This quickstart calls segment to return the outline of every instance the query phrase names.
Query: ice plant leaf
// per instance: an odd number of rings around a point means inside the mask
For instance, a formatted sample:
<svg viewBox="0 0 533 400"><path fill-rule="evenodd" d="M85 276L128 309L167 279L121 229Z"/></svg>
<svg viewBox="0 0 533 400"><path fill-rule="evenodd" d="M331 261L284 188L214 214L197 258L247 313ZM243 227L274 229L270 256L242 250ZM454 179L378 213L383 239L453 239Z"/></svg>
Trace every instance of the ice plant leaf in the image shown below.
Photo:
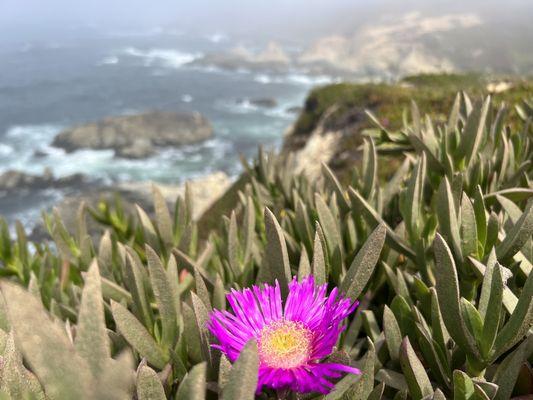
<svg viewBox="0 0 533 400"><path fill-rule="evenodd" d="M482 354L486 357L493 345L496 338L500 320L500 315L502 307L503 291L503 282L499 264L497 262L492 268L489 279L485 280L484 279L482 291L485 290L485 285L491 285L488 288L489 292L487 306L487 310L491 310L484 317L483 328L483 332L481 340L481 348ZM488 266L486 274L489 275L488 271L489 267Z"/></svg>
<svg viewBox="0 0 533 400"><path fill-rule="evenodd" d="M341 249L342 243L342 239L339 230L338 222L331 210L326 203L322 197L317 193L315 195L315 202L320 224L323 229L325 239L329 250L332 254L336 249Z"/></svg>
<svg viewBox="0 0 533 400"><path fill-rule="evenodd" d="M457 272L451 251L441 235L437 234L434 243L434 248L436 263L436 289L441 310L446 310L443 314L443 319L449 332L456 343L468 350L474 355L479 356L477 349L472 338L468 333L461 309L459 294L459 286Z"/></svg>
<svg viewBox="0 0 533 400"><path fill-rule="evenodd" d="M386 304L384 308L383 321L383 329L386 341L387 348L388 348L391 359L395 361L399 359L399 354L402 337L398 323L394 315L390 309Z"/></svg>
<svg viewBox="0 0 533 400"><path fill-rule="evenodd" d="M437 196L436 204L438 212L437 212L440 228L447 242L451 244L456 261L462 261L462 252L460 242L460 236L456 210L451 187L447 177L445 177L441 182Z"/></svg>
<svg viewBox="0 0 533 400"><path fill-rule="evenodd" d="M320 225L317 221L316 230L313 249L312 272L318 285L326 283L326 269L324 253L324 249L326 244L322 242L323 235Z"/></svg>
<svg viewBox="0 0 533 400"><path fill-rule="evenodd" d="M386 223L376 210L373 209L359 193L352 188L349 188L349 194L355 209L361 209L365 218L371 226L376 226L382 224L384 224L387 230L387 244L392 248L393 248L400 253L404 254L410 258L414 259L416 256L414 251L410 248L408 246L401 237L394 232Z"/></svg>
<svg viewBox="0 0 533 400"><path fill-rule="evenodd" d="M521 367L524 362L530 357L533 352L533 335L529 335L513 352L506 356L504 360L499 364L492 382L498 385L498 390L493 400L505 400L510 398Z"/></svg>
<svg viewBox="0 0 533 400"><path fill-rule="evenodd" d="M266 266L268 269L265 276L267 277L269 283L273 283L277 279L280 283L282 294L284 298L288 292L287 290L288 284L291 278L291 273L287 250L286 244L281 227L280 226L274 215L269 209L265 208L265 227L267 239L267 243L265 251L266 257Z"/></svg>
<svg viewBox="0 0 533 400"><path fill-rule="evenodd" d="M16 350L13 334L11 331L6 337L5 348L3 352L2 365L2 370L0 382L0 388L5 392L9 394L9 399L26 398L26 395L31 398L35 398L39 400L44 400L45 398L41 385L35 376L25 369L23 364L22 355Z"/></svg>
<svg viewBox="0 0 533 400"><path fill-rule="evenodd" d="M125 307L118 303L111 301L111 308L114 319L120 332L132 347L148 360L149 363L158 368L162 369L165 365L168 359L145 328Z"/></svg>
<svg viewBox="0 0 533 400"><path fill-rule="evenodd" d="M145 249L148 265L150 280L159 310L162 324L162 342L164 346L171 348L176 340L177 330L177 319L176 310L174 302L174 295L172 290L165 270L159 257L152 248L146 245Z"/></svg>
<svg viewBox="0 0 533 400"><path fill-rule="evenodd" d="M400 363L408 385L410 394L415 400L421 399L425 396L431 396L434 392L426 372L422 364L416 355L407 336L405 337L401 343L400 352Z"/></svg>
<svg viewBox="0 0 533 400"><path fill-rule="evenodd" d="M142 366L138 372L137 377L137 394L138 400L166 400L164 389L159 378L154 370L146 366Z"/></svg>
<svg viewBox="0 0 533 400"><path fill-rule="evenodd" d="M353 300L357 299L361 292L364 288L371 276L378 260L386 237L386 227L381 223L370 235L362 247L353 261L343 280L340 290Z"/></svg>
<svg viewBox="0 0 533 400"><path fill-rule="evenodd" d="M457 158L466 158L466 164L469 165L472 159L474 159L482 139L483 133L485 128L485 124L491 100L489 95L485 100L483 104L476 104L472 112L469 114L461 141L457 153Z"/></svg>
<svg viewBox="0 0 533 400"><path fill-rule="evenodd" d="M195 365L188 373L180 384L176 396L176 400L205 400L206 384L206 375L207 365L204 361L202 363Z"/></svg>
<svg viewBox="0 0 533 400"><path fill-rule="evenodd" d="M461 243L462 251L465 256L477 254L478 248L477 227L474 207L468 196L463 192L460 211L461 211L461 224L460 228L461 236Z"/></svg>
<svg viewBox="0 0 533 400"><path fill-rule="evenodd" d="M298 279L300 280L311 274L311 266L309 260L309 258L305 249L303 249L301 253L299 262L298 271Z"/></svg>
<svg viewBox="0 0 533 400"><path fill-rule="evenodd" d="M18 286L7 282L2 282L1 287L7 306L9 316L17 341L26 360L43 385L47 395L52 399L63 399L72 398L86 399L93 391L89 365L75 351L74 347L67 337L64 331L58 325L54 324L44 310L41 304L35 297Z"/></svg>
<svg viewBox="0 0 533 400"><path fill-rule="evenodd" d="M166 247L169 248L173 246L174 240L172 221L168 207L165 199L160 190L156 185L152 185L152 193L155 213L155 217L158 231L161 238Z"/></svg>
<svg viewBox="0 0 533 400"><path fill-rule="evenodd" d="M327 184L328 183L332 190L334 190L337 195L336 198L340 209L344 212L350 211L350 207L347 200L344 192L339 181L333 172L326 163L321 163L322 170L326 179Z"/></svg>
<svg viewBox="0 0 533 400"><path fill-rule="evenodd" d="M461 400L465 399L466 400L471 399L474 394L474 385L472 381L469 376L462 371L458 370L454 370L453 373L454 400Z"/></svg>
<svg viewBox="0 0 533 400"><path fill-rule="evenodd" d="M526 208L521 216L508 233L504 240L496 248L496 252L499 260L505 260L518 252L531 237L533 234L533 199L530 199L527 204Z"/></svg>
<svg viewBox="0 0 533 400"><path fill-rule="evenodd" d="M239 240L237 232L237 223L235 211L233 211L230 217L228 231L228 241L227 239L228 246L228 261L234 275L237 277L242 273L240 264L238 259L239 257Z"/></svg>
<svg viewBox="0 0 533 400"><path fill-rule="evenodd" d="M254 400L258 379L259 358L258 356L257 341L251 340L245 345L230 371L228 377L228 379L221 396L222 400Z"/></svg>
<svg viewBox="0 0 533 400"><path fill-rule="evenodd" d="M93 261L85 278L85 285L83 290L81 304L78 319L77 332L75 342L75 347L79 354L89 363L94 374L98 375L103 368L105 363L110 357L110 349L107 331L105 322L99 271L96 261Z"/></svg>
<svg viewBox="0 0 533 400"><path fill-rule="evenodd" d="M531 327L533 316L533 273L530 273L525 283L517 304L512 314L509 319L498 334L494 346L497 357L513 346L525 335Z"/></svg>

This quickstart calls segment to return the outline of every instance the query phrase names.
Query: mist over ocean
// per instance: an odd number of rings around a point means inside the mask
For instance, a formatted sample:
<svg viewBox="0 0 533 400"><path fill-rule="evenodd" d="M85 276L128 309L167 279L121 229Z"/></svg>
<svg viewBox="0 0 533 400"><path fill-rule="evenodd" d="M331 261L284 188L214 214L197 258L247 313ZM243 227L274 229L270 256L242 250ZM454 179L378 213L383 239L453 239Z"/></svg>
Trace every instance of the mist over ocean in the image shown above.
<svg viewBox="0 0 533 400"><path fill-rule="evenodd" d="M185 65L206 52L218 51L235 46L231 38L219 33L193 36L181 32L157 28L143 31L96 31L85 29L66 29L64 36L40 39L2 41L0 45L0 174L8 170L18 170L39 175L48 167L58 178L79 172L105 183L152 180L164 183L176 183L220 170L234 177L240 170L239 153L251 158L260 143L271 149L279 146L284 131L296 117L288 108L301 105L308 90L319 81L299 74L272 75L241 69L233 72L207 67L190 67ZM83 150L68 154L50 145L55 135L65 128L110 116L139 113L147 110L198 111L210 120L214 128L214 138L197 145L165 149L155 156L138 160L115 158L112 151ZM0 199L0 213L12 220L16 218L27 220L36 217L41 209L51 205L61 198L61 192L50 190L35 196ZM271 108L254 106L249 101L264 98L276 99L277 105Z"/></svg>

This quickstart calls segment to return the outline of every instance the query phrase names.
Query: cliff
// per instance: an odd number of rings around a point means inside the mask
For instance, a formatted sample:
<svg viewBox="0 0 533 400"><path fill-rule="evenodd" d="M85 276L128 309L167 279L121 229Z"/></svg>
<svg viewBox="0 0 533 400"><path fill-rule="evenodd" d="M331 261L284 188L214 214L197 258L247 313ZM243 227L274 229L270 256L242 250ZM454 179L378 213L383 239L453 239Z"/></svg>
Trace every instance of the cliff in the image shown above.
<svg viewBox="0 0 533 400"><path fill-rule="evenodd" d="M294 154L294 169L311 176L319 171L322 162L327 163L343 183L347 183L351 178L350 173L354 165L361 161L362 152L360 148L363 138L362 131L376 127L366 111L378 116L380 125L391 130L400 129L406 112L411 108L411 99L416 103L422 115L429 114L434 122L445 120L458 91L465 91L475 101L482 96L491 94L496 103L506 103L509 109L509 120L511 124L519 119L514 106L533 93L533 80L525 78L507 77L493 77L477 74L424 74L404 78L396 83L391 84L377 83L342 83L318 87L310 92L305 102L304 107L294 124L287 132L282 148L282 155ZM247 179L244 174L203 216L199 225L205 234L220 222L220 216L228 214L238 201L237 192L245 187ZM396 155L384 155L379 159L382 178L390 176L400 164L400 158Z"/></svg>

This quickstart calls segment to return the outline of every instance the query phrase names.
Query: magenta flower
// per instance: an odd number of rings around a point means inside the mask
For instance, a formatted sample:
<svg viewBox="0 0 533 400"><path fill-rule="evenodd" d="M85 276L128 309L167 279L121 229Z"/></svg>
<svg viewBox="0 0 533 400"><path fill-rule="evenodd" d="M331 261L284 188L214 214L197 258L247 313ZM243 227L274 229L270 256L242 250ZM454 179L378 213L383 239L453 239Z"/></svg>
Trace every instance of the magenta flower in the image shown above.
<svg viewBox="0 0 533 400"><path fill-rule="evenodd" d="M342 376L343 372L360 374L359 369L346 365L324 361L332 352L339 335L345 329L340 323L354 311L358 304L338 294L337 287L327 296L327 284L319 286L315 285L314 278L310 276L299 282L295 279L289 284L289 294L283 307L278 281L275 286L265 285L261 287L255 286L239 291L233 290L226 296L234 312L216 310L212 312L208 327L218 341L213 347L221 350L231 362L236 360L246 343L253 339L257 340L260 364L257 391L261 391L263 386L275 389L289 389L300 393L315 392L328 393L334 385L331 380Z"/></svg>

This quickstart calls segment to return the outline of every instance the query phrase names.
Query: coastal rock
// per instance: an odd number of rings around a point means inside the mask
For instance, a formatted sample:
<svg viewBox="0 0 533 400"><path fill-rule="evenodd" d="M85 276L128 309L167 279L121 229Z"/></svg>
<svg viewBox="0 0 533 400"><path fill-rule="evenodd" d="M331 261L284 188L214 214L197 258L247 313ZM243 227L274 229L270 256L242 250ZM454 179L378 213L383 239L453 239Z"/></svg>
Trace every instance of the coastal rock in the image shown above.
<svg viewBox="0 0 533 400"><path fill-rule="evenodd" d="M56 178L49 169L45 169L42 175L35 175L15 170L10 170L5 172L0 175L0 193L9 194L17 191L29 189L34 190L43 189L73 187L82 187L86 182L86 177L82 174L75 174L64 177Z"/></svg>
<svg viewBox="0 0 533 400"><path fill-rule="evenodd" d="M267 108L272 108L277 107L278 103L276 99L272 98L264 97L266 98L256 98L248 100L243 98L237 99L237 103L242 105L244 104L248 104L256 107Z"/></svg>
<svg viewBox="0 0 533 400"><path fill-rule="evenodd" d="M290 114L298 114L302 112L303 110L304 109L300 106L291 106L286 109L286 112Z"/></svg>
<svg viewBox="0 0 533 400"><path fill-rule="evenodd" d="M276 99L272 98L258 98L250 100L250 103L258 107L269 108L273 108L277 106L277 102Z"/></svg>
<svg viewBox="0 0 533 400"><path fill-rule="evenodd" d="M58 134L53 141L52 145L70 152L85 148L98 150L109 149L115 150L115 154L120 157L135 158L143 158L151 155L156 152L157 147L170 146L177 146L195 143L208 139L213 136L213 129L208 120L199 113L186 113L153 111L136 115L109 117L97 122L87 124L68 129Z"/></svg>

